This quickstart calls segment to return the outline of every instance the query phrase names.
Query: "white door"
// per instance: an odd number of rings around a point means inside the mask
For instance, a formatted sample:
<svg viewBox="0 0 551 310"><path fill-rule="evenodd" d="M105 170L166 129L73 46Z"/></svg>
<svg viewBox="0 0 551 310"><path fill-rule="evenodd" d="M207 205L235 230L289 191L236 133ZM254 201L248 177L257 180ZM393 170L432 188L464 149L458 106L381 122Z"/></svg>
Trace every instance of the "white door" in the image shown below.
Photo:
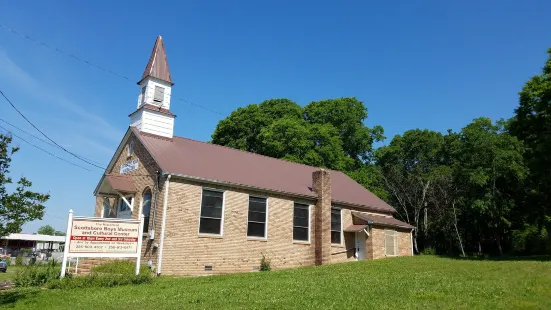
<svg viewBox="0 0 551 310"><path fill-rule="evenodd" d="M119 198L119 203L117 211L117 218L122 218L127 219L131 218L132 212L132 210L122 198ZM125 197L128 202L132 204L133 202L133 197L129 196L130 197Z"/></svg>
<svg viewBox="0 0 551 310"><path fill-rule="evenodd" d="M366 258L366 235L364 231L360 231L355 233L355 240L356 256L357 260L365 260Z"/></svg>

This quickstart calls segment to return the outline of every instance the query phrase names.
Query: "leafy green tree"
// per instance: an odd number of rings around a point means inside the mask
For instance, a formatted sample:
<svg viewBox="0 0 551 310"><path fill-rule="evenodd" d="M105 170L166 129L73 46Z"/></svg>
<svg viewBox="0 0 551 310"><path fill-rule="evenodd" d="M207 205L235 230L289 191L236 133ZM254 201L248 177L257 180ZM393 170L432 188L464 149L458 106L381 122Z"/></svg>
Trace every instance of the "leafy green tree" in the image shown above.
<svg viewBox="0 0 551 310"><path fill-rule="evenodd" d="M535 239L532 244L526 244L522 237L519 242L523 244L519 248L525 247L529 252L533 249L550 243L548 232L551 228L551 105L551 47L547 52L549 56L540 75L533 76L524 86L519 95L519 105L516 109L514 117L510 120L509 131L525 144L526 150L524 158L530 171L525 184L525 196L520 203L525 204L525 212L517 215L524 218L524 220L517 235Z"/></svg>
<svg viewBox="0 0 551 310"><path fill-rule="evenodd" d="M18 180L14 191L9 193L7 187L13 183L12 179L9 175L10 171L11 156L16 153L19 149L18 147L11 147L12 139L10 136L0 134L0 236L4 236L21 231L21 227L27 222L42 218L45 208L43 204L49 199L49 194L43 194L34 192L30 190L32 183L27 179L23 177Z"/></svg>
<svg viewBox="0 0 551 310"><path fill-rule="evenodd" d="M499 253L503 255L502 239L511 227L511 212L515 205L515 197L518 193L517 189L528 172L523 161L523 144L515 137L508 134L505 129L505 122L501 121L494 123L488 118L478 118L462 129L456 155L458 166L458 181L468 189L468 195L465 199L470 217L479 235L479 253L483 238L489 237L495 240Z"/></svg>
<svg viewBox="0 0 551 310"><path fill-rule="evenodd" d="M37 232L38 234L47 235L56 235L56 231L55 230L52 226L48 225L47 225L40 227Z"/></svg>

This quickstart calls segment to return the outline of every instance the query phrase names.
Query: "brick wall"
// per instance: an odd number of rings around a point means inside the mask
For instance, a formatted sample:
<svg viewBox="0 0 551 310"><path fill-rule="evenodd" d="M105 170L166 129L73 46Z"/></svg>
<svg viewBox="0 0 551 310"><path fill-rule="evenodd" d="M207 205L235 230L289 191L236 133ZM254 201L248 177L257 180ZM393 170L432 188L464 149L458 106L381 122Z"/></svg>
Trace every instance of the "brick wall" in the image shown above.
<svg viewBox="0 0 551 310"><path fill-rule="evenodd" d="M371 239L371 245L372 259L382 258L386 257L385 252L385 236L384 229L396 231L397 237L396 237L398 244L398 256L411 256L411 245L410 232L409 230L405 230L393 228L387 228L379 226L373 226L371 230L369 239Z"/></svg>
<svg viewBox="0 0 551 310"><path fill-rule="evenodd" d="M150 259L155 266L157 263L158 248L153 245L160 242L160 236L162 220L162 215L164 195L164 186L165 178L162 176L159 186L160 190L155 196L156 171L160 169L154 160L132 132L120 155L117 159L112 169L106 173L113 174L119 174L121 165L130 160L139 159L138 169L127 173L133 176L134 184L137 190L134 197L134 201L132 213L132 218L138 218L142 210L143 199L142 195L147 188L151 189L153 196L150 217L149 230L153 229L154 211L156 197L157 211L155 221L155 236L154 240L150 240L148 236L143 235L142 256L142 261L145 265ZM111 207L109 217L116 217L119 198L113 197L104 197L98 194L95 207L94 216L101 217L103 208L104 202L106 199ZM133 143L133 154L128 157L128 144Z"/></svg>
<svg viewBox="0 0 551 310"><path fill-rule="evenodd" d="M324 169L316 170L312 175L312 188L318 197L314 210L315 217L314 226L314 232L313 237L315 248L315 261L316 265L325 264L331 262L331 180L330 172Z"/></svg>

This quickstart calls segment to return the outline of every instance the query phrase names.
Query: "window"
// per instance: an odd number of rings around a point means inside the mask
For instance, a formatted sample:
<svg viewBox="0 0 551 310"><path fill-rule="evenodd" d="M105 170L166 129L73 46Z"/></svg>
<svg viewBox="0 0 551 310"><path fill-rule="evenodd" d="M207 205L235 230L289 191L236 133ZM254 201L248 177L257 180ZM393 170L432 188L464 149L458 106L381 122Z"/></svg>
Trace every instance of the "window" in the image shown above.
<svg viewBox="0 0 551 310"><path fill-rule="evenodd" d="M293 230L293 239L301 241L309 241L309 221L310 223L309 216L309 206L304 204L295 203L294 206Z"/></svg>
<svg viewBox="0 0 551 310"><path fill-rule="evenodd" d="M146 189L142 197L142 213L144 216L144 221L143 232L148 232L150 216L151 208L152 194L150 189Z"/></svg>
<svg viewBox="0 0 551 310"><path fill-rule="evenodd" d="M216 234L220 235L222 228L223 206L223 192L221 192L203 189L201 205L200 221L199 228L199 233L212 234Z"/></svg>
<svg viewBox="0 0 551 310"><path fill-rule="evenodd" d="M336 244L341 244L341 209L336 208L332 208L331 211L331 243Z"/></svg>
<svg viewBox="0 0 551 310"><path fill-rule="evenodd" d="M133 143L129 143L128 146L128 156L130 156L134 154L133 145Z"/></svg>
<svg viewBox="0 0 551 310"><path fill-rule="evenodd" d="M108 198L104 198L103 203L103 216L104 218L108 218L110 215L111 206Z"/></svg>
<svg viewBox="0 0 551 310"><path fill-rule="evenodd" d="M146 101L146 86L144 86L143 88L142 86L141 93L141 100L140 104L142 104L143 105Z"/></svg>
<svg viewBox="0 0 551 310"><path fill-rule="evenodd" d="M155 103L156 102L162 103L164 98L164 88L159 86L155 86L154 99Z"/></svg>
<svg viewBox="0 0 551 310"><path fill-rule="evenodd" d="M248 225L247 228L247 236L251 237L255 237L266 238L266 215L267 211L266 204L267 201L266 198L249 197Z"/></svg>
<svg viewBox="0 0 551 310"><path fill-rule="evenodd" d="M398 255L398 246L396 238L396 231L392 230L386 230L384 231L385 235L385 255L388 256L394 256Z"/></svg>
<svg viewBox="0 0 551 310"><path fill-rule="evenodd" d="M121 212L125 212L130 211L130 208L125 201L121 198L119 200L119 209L117 209ZM130 203L132 198L133 197L125 197L128 202Z"/></svg>

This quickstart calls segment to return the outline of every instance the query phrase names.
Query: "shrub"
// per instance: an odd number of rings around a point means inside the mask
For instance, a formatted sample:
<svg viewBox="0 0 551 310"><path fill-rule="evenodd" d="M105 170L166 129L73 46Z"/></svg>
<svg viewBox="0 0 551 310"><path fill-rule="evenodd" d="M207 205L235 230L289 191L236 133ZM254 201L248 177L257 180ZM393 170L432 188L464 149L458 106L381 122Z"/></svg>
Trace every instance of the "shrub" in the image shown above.
<svg viewBox="0 0 551 310"><path fill-rule="evenodd" d="M21 266L22 264L23 258L22 254L21 254L17 255L17 256L15 260L16 265L17 265Z"/></svg>
<svg viewBox="0 0 551 310"><path fill-rule="evenodd" d="M20 269L17 272L13 282L16 287L24 287L41 286L55 279L59 279L60 275L61 269L55 262L53 262L43 265L36 265L24 266Z"/></svg>
<svg viewBox="0 0 551 310"><path fill-rule="evenodd" d="M260 263L260 271L270 271L271 269L271 262L270 260L266 258L264 254L262 254L262 257Z"/></svg>
<svg viewBox="0 0 551 310"><path fill-rule="evenodd" d="M436 255L436 251L435 249L431 247L428 247L424 249L423 250L421 253L423 255Z"/></svg>
<svg viewBox="0 0 551 310"><path fill-rule="evenodd" d="M135 276L135 263L133 262L121 260L115 260L92 268L90 275L59 279L47 282L46 287L52 289L69 289L95 287L111 287L124 285L148 283L153 280L152 274L146 265L141 265L139 274Z"/></svg>

